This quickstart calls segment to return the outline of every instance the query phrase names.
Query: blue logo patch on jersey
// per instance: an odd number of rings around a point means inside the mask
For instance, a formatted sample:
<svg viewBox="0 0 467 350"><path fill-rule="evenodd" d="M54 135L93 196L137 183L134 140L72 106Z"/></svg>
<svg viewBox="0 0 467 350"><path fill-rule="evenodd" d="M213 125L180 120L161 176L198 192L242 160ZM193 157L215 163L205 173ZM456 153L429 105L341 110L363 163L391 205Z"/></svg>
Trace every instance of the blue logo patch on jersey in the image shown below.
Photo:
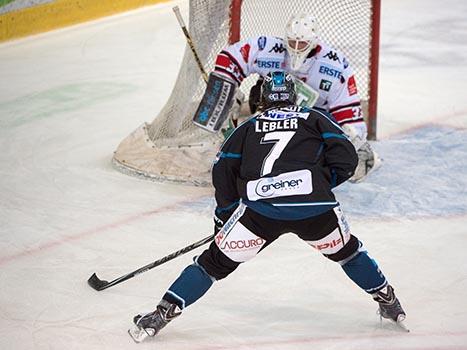
<svg viewBox="0 0 467 350"><path fill-rule="evenodd" d="M275 60L258 60L256 61L258 68L271 69L281 69L281 61Z"/></svg>
<svg viewBox="0 0 467 350"><path fill-rule="evenodd" d="M265 36L262 36L258 38L258 47L261 52L264 48L265 48L267 40Z"/></svg>
<svg viewBox="0 0 467 350"><path fill-rule="evenodd" d="M319 68L319 73L329 76L339 78L341 77L341 71L330 66L325 65L321 65Z"/></svg>

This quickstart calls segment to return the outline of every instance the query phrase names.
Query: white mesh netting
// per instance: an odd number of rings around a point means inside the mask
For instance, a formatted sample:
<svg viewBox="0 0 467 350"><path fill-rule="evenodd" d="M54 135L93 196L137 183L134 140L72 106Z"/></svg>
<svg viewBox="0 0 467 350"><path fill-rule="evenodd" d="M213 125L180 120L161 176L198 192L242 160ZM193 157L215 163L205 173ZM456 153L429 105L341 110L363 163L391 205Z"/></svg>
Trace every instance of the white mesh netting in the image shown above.
<svg viewBox="0 0 467 350"><path fill-rule="evenodd" d="M218 148L223 140L222 135L209 133L195 126L192 122L192 118L201 99L206 85L197 66L190 49L187 45L179 74L172 93L164 107L151 124L143 124L121 142L114 154L113 163L120 170L126 173L156 180L185 182L203 186L210 185L210 168ZM318 18L322 39L345 53L352 65L361 97L364 103L369 99L369 48L371 37L371 28L372 0L341 0L337 1L317 0L243 0L241 7L240 39L256 35L270 35L283 36L285 24L291 14L299 12L310 12ZM207 72L212 70L217 53L228 44L230 25L230 8L231 0L190 0L188 27L199 56ZM249 89L258 77L250 76L242 84L241 89L248 96Z"/></svg>

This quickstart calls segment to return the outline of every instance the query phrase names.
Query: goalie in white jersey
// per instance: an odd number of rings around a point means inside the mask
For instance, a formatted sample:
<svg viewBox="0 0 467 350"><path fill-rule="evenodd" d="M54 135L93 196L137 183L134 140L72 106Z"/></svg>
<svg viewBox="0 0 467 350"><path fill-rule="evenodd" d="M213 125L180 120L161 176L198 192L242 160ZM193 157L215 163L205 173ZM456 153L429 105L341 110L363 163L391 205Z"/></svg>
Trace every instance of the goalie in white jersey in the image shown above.
<svg viewBox="0 0 467 350"><path fill-rule="evenodd" d="M306 14L299 14L292 17L286 25L286 34L285 39L271 36L259 36L240 41L223 49L218 55L215 64L215 69L210 75L210 80L222 78L231 81L237 88L247 76L257 72L262 78L272 71L284 70L290 73L296 78L298 105L319 108L331 113L337 122L344 130L351 140L359 155L359 162L356 172L351 181L357 182L363 179L369 171L377 168L380 164L380 160L367 141L367 128L362 115L361 104L354 75L348 61L343 53L329 46L319 39L317 22L313 16ZM249 101L251 112L255 112L259 99L260 78L258 84L251 89ZM232 109L239 109L234 102ZM209 83L206 94L210 95Z"/></svg>

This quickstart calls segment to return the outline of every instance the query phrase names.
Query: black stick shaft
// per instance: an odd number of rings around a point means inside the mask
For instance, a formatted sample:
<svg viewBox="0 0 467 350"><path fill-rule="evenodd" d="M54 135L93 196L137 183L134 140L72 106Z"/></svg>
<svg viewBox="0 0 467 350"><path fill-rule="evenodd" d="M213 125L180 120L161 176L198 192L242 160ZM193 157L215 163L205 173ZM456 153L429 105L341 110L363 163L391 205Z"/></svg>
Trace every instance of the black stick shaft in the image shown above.
<svg viewBox="0 0 467 350"><path fill-rule="evenodd" d="M205 238L181 249L153 262L142 267L134 271L124 275L109 282L104 281L99 279L95 273L88 279L88 284L93 288L99 291L110 287L125 281L137 275L147 271L167 262L177 257L195 249L213 240L215 235L213 234Z"/></svg>

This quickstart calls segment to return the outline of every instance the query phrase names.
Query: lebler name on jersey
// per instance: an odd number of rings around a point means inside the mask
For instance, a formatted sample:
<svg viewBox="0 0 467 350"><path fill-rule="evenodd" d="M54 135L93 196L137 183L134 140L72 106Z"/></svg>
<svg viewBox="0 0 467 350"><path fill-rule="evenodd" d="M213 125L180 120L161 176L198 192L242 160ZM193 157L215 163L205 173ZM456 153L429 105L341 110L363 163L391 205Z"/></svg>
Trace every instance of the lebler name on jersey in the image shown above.
<svg viewBox="0 0 467 350"><path fill-rule="evenodd" d="M298 120L297 118L293 118L291 119L287 119L275 121L256 120L255 123L255 132L269 132L279 130L297 130L298 128Z"/></svg>
<svg viewBox="0 0 467 350"><path fill-rule="evenodd" d="M279 130L298 130L298 118L307 119L310 113L306 112L295 112L292 108L288 111L284 111L276 110L267 111L259 116L255 122L255 132L269 132Z"/></svg>

